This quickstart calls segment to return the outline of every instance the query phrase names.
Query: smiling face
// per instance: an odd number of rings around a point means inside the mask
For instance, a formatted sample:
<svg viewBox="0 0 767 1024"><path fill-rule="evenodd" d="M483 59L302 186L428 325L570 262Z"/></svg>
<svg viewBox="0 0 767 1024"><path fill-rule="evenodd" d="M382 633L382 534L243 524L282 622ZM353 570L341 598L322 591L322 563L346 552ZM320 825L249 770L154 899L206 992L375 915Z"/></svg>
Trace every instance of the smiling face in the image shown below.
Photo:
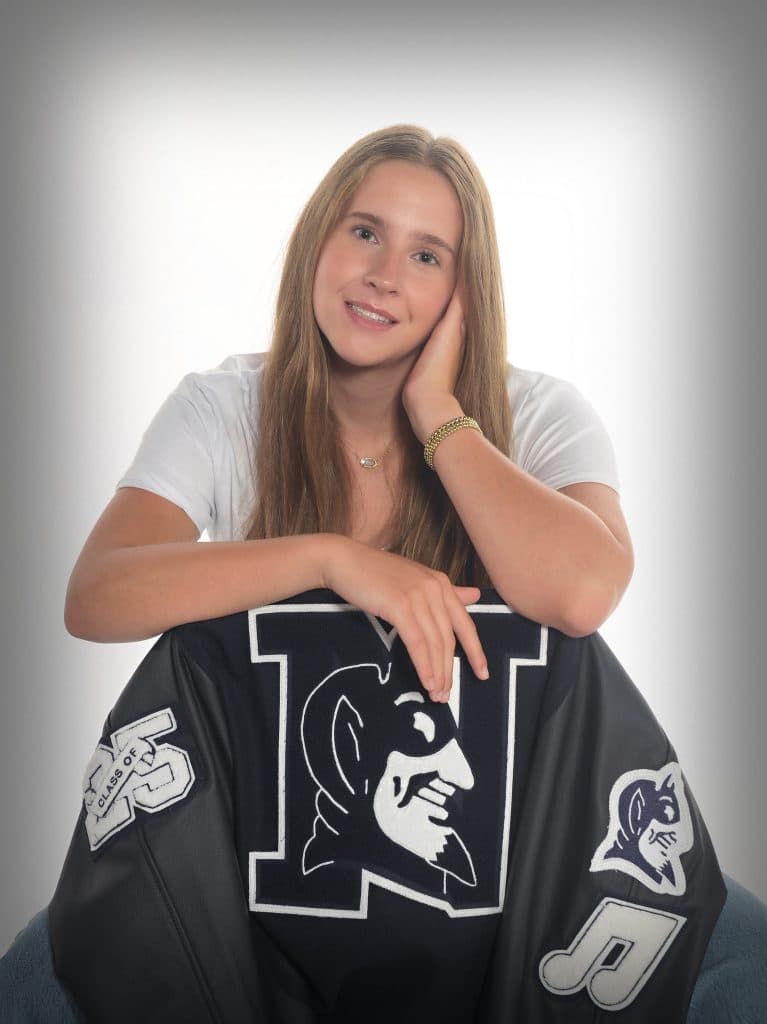
<svg viewBox="0 0 767 1024"><path fill-rule="evenodd" d="M453 831L451 822L452 800L458 789L468 790L474 787L474 776L457 739L449 710L427 705L422 693L415 691L402 694L395 701L396 709L391 724L396 746L388 756L384 772L376 787L373 802L374 813L380 829L394 842L432 863L436 863L447 847Z"/></svg>
<svg viewBox="0 0 767 1024"><path fill-rule="evenodd" d="M463 225L460 207L453 188L442 173L400 160L378 164L367 173L322 249L314 280L313 303L315 318L338 363L357 368L410 365L446 308L457 281L457 256Z"/></svg>

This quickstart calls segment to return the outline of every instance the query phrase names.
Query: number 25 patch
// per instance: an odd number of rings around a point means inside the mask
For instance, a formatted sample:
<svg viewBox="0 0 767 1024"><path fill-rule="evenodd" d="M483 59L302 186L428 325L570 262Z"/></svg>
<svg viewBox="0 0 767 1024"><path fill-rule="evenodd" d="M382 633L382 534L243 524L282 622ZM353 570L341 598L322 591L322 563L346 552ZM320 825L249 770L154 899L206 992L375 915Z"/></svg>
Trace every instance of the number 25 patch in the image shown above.
<svg viewBox="0 0 767 1024"><path fill-rule="evenodd" d="M91 851L96 850L135 819L136 808L148 813L157 812L185 798L193 785L195 776L188 753L174 744L157 742L160 737L177 729L176 720L170 708L165 708L119 729L111 734L109 745L99 744L85 771L83 798L86 812L85 825Z"/></svg>

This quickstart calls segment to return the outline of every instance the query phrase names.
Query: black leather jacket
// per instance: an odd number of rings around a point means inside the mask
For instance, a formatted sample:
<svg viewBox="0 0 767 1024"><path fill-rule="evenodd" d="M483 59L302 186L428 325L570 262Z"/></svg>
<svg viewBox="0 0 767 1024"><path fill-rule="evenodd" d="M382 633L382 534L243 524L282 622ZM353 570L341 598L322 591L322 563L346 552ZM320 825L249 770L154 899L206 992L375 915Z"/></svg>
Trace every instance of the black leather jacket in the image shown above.
<svg viewBox="0 0 767 1024"><path fill-rule="evenodd" d="M491 680L477 681L458 650L452 706L434 705L421 689L403 646L387 625L345 605L333 593L316 591L264 609L176 628L159 639L117 700L84 778L84 804L49 913L56 972L89 1022L316 1024L321 1021L562 1022L682 1022L725 889L707 832L669 743L644 701L598 634L577 641L511 613L490 590L472 612L489 661Z"/></svg>

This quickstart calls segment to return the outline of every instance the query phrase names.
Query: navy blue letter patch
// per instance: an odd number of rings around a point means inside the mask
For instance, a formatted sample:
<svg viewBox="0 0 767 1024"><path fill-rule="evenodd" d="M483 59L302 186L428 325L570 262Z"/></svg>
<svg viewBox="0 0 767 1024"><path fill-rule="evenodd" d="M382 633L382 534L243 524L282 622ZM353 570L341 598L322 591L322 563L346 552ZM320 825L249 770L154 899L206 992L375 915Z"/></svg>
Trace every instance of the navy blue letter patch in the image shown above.
<svg viewBox="0 0 767 1024"><path fill-rule="evenodd" d="M382 622L346 604L280 604L251 611L249 621L252 662L260 668L255 686L276 688L273 755L277 821L272 843L249 851L250 910L344 918L366 918L369 887L374 885L441 910L452 917L494 914L502 909L509 847L515 753L515 713L523 690L535 691L542 672L529 671L546 664L548 630L512 614L505 605L478 605L470 610L481 627L491 680L477 681L463 655L455 657L450 703L433 703L421 685L400 639ZM270 684L264 667L272 666Z"/></svg>

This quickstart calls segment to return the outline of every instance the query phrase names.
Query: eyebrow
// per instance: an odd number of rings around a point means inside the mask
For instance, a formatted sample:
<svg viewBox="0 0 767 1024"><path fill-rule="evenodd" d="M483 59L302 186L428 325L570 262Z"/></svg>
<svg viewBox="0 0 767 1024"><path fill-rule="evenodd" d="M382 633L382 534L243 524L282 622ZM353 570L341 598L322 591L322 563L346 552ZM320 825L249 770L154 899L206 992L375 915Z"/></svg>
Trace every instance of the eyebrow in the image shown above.
<svg viewBox="0 0 767 1024"><path fill-rule="evenodd" d="M421 703L425 703L423 695L416 691L411 691L402 694L395 699L394 704L398 706L403 703L414 701Z"/></svg>
<svg viewBox="0 0 767 1024"><path fill-rule="evenodd" d="M410 237L425 244L444 249L454 256L456 255L452 247L440 237L426 232L411 231ZM379 228L386 228L386 223L382 218L369 212L361 211L352 211L343 219L360 219L369 221Z"/></svg>

